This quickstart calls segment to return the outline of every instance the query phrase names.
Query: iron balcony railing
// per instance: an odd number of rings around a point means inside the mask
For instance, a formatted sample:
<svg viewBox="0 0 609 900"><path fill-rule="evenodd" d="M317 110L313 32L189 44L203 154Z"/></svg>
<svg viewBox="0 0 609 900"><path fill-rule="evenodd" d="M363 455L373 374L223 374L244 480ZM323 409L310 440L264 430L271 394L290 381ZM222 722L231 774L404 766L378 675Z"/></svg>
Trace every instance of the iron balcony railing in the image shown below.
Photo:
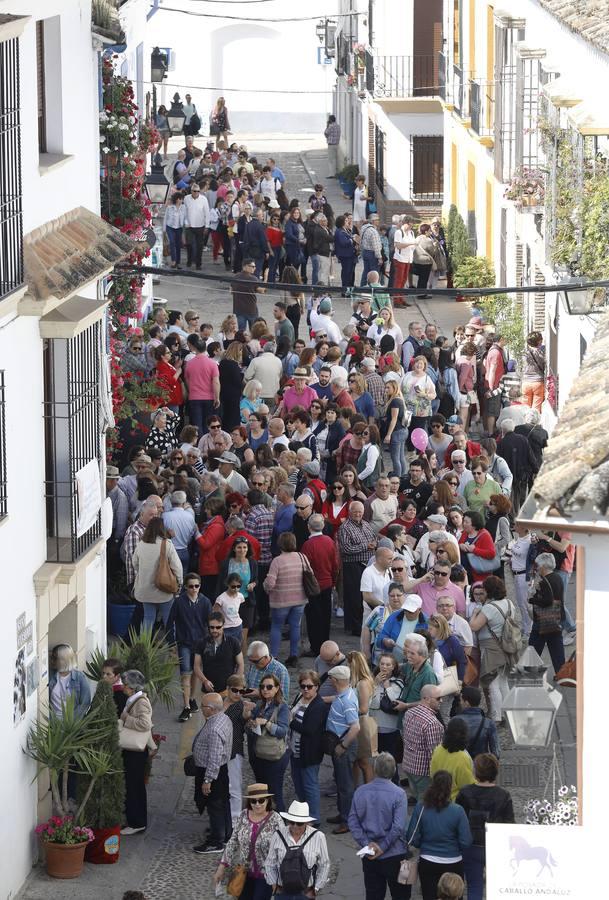
<svg viewBox="0 0 609 900"><path fill-rule="evenodd" d="M480 137L491 138L494 134L494 82L483 82L473 80L469 81L469 111L472 130Z"/></svg>
<svg viewBox="0 0 609 900"><path fill-rule="evenodd" d="M442 100L446 101L448 100L447 81L447 60L445 54L440 52L438 55L438 94Z"/></svg>
<svg viewBox="0 0 609 900"><path fill-rule="evenodd" d="M366 56L366 88L372 96L382 98L440 97L440 78L439 71L440 63L438 55L415 55L411 56L389 55L376 55L368 52Z"/></svg>
<svg viewBox="0 0 609 900"><path fill-rule="evenodd" d="M453 102L455 111L460 117L465 119L469 118L470 112L470 93L469 88L470 82L461 66L453 65Z"/></svg>
<svg viewBox="0 0 609 900"><path fill-rule="evenodd" d="M20 136L20 100L19 47L18 38L0 42L0 301L24 284L22 224L22 190Z"/></svg>

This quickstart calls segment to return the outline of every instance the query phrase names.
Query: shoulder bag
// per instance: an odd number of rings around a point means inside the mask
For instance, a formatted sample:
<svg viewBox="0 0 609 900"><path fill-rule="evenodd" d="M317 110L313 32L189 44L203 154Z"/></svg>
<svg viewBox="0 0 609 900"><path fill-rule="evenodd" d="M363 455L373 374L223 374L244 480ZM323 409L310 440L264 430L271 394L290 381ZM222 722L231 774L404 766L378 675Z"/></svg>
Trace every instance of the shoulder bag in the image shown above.
<svg viewBox="0 0 609 900"><path fill-rule="evenodd" d="M243 864L237 864L231 868L231 873L226 888L227 895L237 898L241 897L242 893L244 889L248 870L248 866Z"/></svg>
<svg viewBox="0 0 609 900"><path fill-rule="evenodd" d="M157 589L164 593L173 595L177 592L178 586L177 578L171 569L168 561L167 554L166 539L163 539L161 543L160 555L155 578L155 585Z"/></svg>
<svg viewBox="0 0 609 900"><path fill-rule="evenodd" d="M130 728L125 728L122 720L118 720L119 732L119 747L124 750L137 751L142 752L147 748L151 735L151 730L144 731L140 731Z"/></svg>
<svg viewBox="0 0 609 900"><path fill-rule="evenodd" d="M487 574L495 571L501 567L501 561L498 553L495 547L495 555L492 559L488 559L478 556L472 552L468 557L469 565L475 574ZM479 532L473 540L468 543L475 543L479 536Z"/></svg>
<svg viewBox="0 0 609 900"><path fill-rule="evenodd" d="M411 851L411 846L418 828L425 808L422 806L411 838L406 847L407 853L412 852L412 856L401 861L398 879L398 883L403 884L412 885L416 884L418 877L418 870L419 854L418 850Z"/></svg>
<svg viewBox="0 0 609 900"><path fill-rule="evenodd" d="M303 554L299 554L302 567L302 575L303 587L306 597L310 599L318 596L321 592L320 585L307 560L305 566L305 558Z"/></svg>
<svg viewBox="0 0 609 900"><path fill-rule="evenodd" d="M260 736L256 736L254 755L261 759L269 761L276 761L281 760L286 751L286 739L272 735L264 728ZM268 721L276 722L279 710L277 706Z"/></svg>
<svg viewBox="0 0 609 900"><path fill-rule="evenodd" d="M183 763L183 767L184 775L188 777L192 777L196 776L197 767L194 761L194 756L192 753L185 757Z"/></svg>
<svg viewBox="0 0 609 900"><path fill-rule="evenodd" d="M443 672L443 680L439 686L440 690L440 696L443 697L455 694L460 691L461 687L457 674L457 668L453 665L445 666Z"/></svg>
<svg viewBox="0 0 609 900"><path fill-rule="evenodd" d="M534 596L531 600L534 608L534 616L538 629L540 635L544 635L556 633L561 633L562 629L561 625L562 621L562 603L561 599L556 597L552 586L544 575L541 580L546 582L547 587L550 591L552 595L552 602L547 606L543 607L534 603Z"/></svg>

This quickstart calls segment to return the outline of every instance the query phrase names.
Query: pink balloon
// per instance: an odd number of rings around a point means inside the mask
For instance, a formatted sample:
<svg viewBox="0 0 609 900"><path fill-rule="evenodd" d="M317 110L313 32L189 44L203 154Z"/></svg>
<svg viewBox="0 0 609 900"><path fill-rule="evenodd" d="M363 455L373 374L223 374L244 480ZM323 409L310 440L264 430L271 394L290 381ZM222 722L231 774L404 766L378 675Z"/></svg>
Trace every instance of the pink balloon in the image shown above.
<svg viewBox="0 0 609 900"><path fill-rule="evenodd" d="M424 452L427 446L428 442L428 434L424 429L420 428L415 428L411 435L411 441L414 447L421 452Z"/></svg>

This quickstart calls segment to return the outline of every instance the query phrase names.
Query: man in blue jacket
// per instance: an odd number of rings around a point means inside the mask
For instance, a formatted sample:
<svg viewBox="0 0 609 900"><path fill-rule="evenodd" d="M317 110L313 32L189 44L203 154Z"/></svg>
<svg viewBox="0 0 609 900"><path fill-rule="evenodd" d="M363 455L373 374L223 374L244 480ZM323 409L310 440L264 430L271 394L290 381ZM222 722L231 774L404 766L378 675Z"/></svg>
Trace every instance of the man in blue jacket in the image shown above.
<svg viewBox="0 0 609 900"><path fill-rule="evenodd" d="M374 765L375 777L372 781L357 788L354 795L348 820L348 825L354 839L362 849L367 847L370 852L362 857L362 862L366 899L384 897L388 887L393 900L409 900L411 887L398 882L401 861L406 857L405 835L407 816L407 801L405 792L391 781L396 769L395 759L388 752L382 752L376 757Z"/></svg>
<svg viewBox="0 0 609 900"><path fill-rule="evenodd" d="M404 642L408 634L421 631L427 629L427 618L422 611L422 599L414 594L405 594L401 610L391 614L385 621L376 641L376 649L380 651L391 652L399 663L404 663Z"/></svg>

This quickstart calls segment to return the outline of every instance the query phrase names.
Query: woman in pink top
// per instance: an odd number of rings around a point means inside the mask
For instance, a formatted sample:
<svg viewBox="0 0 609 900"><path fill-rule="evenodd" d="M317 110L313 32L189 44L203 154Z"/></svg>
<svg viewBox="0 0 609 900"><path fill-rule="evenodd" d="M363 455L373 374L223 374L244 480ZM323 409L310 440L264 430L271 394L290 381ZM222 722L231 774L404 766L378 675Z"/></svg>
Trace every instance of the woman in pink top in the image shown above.
<svg viewBox="0 0 609 900"><path fill-rule="evenodd" d="M310 565L306 557L297 552L296 536L291 532L284 532L279 537L278 544L281 554L273 559L264 583L264 589L268 592L271 611L270 653L274 658L278 655L283 627L288 624L290 633L290 654L286 666L295 665L298 659L301 620L307 600L303 582L303 572L305 568L310 570Z"/></svg>
<svg viewBox="0 0 609 900"><path fill-rule="evenodd" d="M293 379L293 386L286 389L279 409L275 414L280 415L290 412L293 407L298 406L308 410L313 400L318 398L317 393L307 384L307 380L310 374L306 367L298 367L294 370Z"/></svg>
<svg viewBox="0 0 609 900"><path fill-rule="evenodd" d="M188 388L188 412L190 423L198 428L200 434L207 432L206 420L220 406L220 385L218 364L205 353L205 346L201 340L195 346L196 356L187 363L185 371L185 378Z"/></svg>

